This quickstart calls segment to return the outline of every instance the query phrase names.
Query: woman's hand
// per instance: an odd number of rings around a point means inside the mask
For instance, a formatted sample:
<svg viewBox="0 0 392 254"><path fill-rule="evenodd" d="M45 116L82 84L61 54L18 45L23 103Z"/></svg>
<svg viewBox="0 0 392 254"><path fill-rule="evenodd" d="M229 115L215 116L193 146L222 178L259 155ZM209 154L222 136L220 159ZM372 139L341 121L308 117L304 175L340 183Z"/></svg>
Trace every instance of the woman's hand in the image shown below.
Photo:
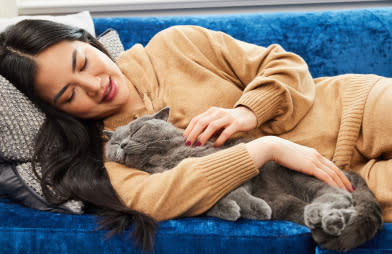
<svg viewBox="0 0 392 254"><path fill-rule="evenodd" d="M183 135L186 137L186 145L192 145L197 141L196 145L204 145L209 139L215 135L218 136L214 144L216 146L220 146L232 135L237 132L244 131L248 131L257 127L257 119L255 115L252 111L245 107L240 106L240 107L229 109L217 107L212 107L205 112L193 118L185 130Z"/></svg>
<svg viewBox="0 0 392 254"><path fill-rule="evenodd" d="M281 165L293 170L306 174L311 175L329 184L352 192L353 188L350 182L340 169L329 160L323 156L313 148L306 147L278 137L270 136L265 136L252 141L246 144L246 146L257 167L261 167L268 161L272 160Z"/></svg>

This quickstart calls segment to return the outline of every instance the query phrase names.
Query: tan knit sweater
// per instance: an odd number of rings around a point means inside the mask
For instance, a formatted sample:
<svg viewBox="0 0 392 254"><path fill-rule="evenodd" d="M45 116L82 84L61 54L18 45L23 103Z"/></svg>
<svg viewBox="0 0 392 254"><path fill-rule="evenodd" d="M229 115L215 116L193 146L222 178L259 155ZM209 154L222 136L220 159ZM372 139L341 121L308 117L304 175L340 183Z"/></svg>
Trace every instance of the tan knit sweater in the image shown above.
<svg viewBox="0 0 392 254"><path fill-rule="evenodd" d="M343 169L356 171L364 177L383 207L385 221L392 221L392 184L388 184L392 176L392 141L390 135L392 128L392 115L388 114L392 106L392 80L372 75L345 75L327 78L312 79L306 64L299 56L287 52L276 44L266 48L238 41L223 33L190 26L177 26L165 30L157 34L146 47L137 44L121 55L117 64L144 100L145 108L137 112L128 112L105 118L105 128L112 129L144 114L152 113L166 106L171 106L170 121L178 127L184 129L192 118L212 106L227 107L246 106L256 114L259 126L253 131L242 134L251 138L266 135L276 135L316 149ZM152 175L112 162L105 163L112 185L125 205L148 214L159 220L202 214L228 192L259 173L243 144L230 148L205 157L187 159L171 170Z"/></svg>

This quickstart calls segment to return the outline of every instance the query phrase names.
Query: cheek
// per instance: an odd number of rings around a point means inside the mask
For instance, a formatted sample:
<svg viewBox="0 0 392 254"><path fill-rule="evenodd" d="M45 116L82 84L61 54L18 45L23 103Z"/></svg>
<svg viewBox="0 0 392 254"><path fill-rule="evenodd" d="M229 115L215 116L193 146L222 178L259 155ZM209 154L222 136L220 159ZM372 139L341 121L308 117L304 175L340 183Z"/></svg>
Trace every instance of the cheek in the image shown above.
<svg viewBox="0 0 392 254"><path fill-rule="evenodd" d="M66 112L77 117L82 118L94 118L98 112L98 105L97 105L93 103L89 100L81 100L78 102L76 102L71 105L65 109L63 110Z"/></svg>
<svg viewBox="0 0 392 254"><path fill-rule="evenodd" d="M97 68L109 70L114 71L114 70L117 66L116 65L108 56L103 53L99 51L96 55L96 59L95 63Z"/></svg>

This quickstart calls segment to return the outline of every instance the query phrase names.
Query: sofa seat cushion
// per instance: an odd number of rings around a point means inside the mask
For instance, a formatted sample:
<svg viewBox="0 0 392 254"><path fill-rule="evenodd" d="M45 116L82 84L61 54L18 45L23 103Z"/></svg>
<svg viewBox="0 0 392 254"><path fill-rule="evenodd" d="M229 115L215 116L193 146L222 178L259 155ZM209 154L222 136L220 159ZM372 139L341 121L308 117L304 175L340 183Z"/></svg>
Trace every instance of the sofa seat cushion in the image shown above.
<svg viewBox="0 0 392 254"><path fill-rule="evenodd" d="M176 253L180 254L189 253L245 253L250 254L271 253L314 253L315 245L311 237L310 231L305 227L291 222L283 221L255 221L242 219L236 222L229 222L210 217L194 217L167 221L160 224L160 229L157 236L156 243L159 253Z"/></svg>
<svg viewBox="0 0 392 254"><path fill-rule="evenodd" d="M345 254L373 254L388 253L392 253L392 223L384 223L383 228L375 237L363 245L355 249L345 252ZM333 251L322 248L317 245L315 253L318 254L337 254L342 252Z"/></svg>
<svg viewBox="0 0 392 254"><path fill-rule="evenodd" d="M209 217L194 217L160 222L156 240L156 253L164 254L209 253L293 253L314 253L315 246L309 230L305 227L290 222L280 221L261 221L241 220L237 222L229 222ZM18 205L7 199L0 199L0 245L3 253L55 254L60 253L75 254L73 253L120 254L141 253L141 251L132 247L133 245L127 234L116 236L108 240L104 240L105 232L95 230L96 226L94 216L90 215L76 215L39 211Z"/></svg>

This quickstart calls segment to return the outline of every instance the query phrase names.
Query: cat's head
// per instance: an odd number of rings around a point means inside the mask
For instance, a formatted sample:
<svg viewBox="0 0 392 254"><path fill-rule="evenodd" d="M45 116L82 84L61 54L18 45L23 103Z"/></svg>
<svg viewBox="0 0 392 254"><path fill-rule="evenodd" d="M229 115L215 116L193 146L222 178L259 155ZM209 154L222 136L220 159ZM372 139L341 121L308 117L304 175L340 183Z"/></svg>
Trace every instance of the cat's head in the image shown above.
<svg viewBox="0 0 392 254"><path fill-rule="evenodd" d="M109 141L106 143L105 150L106 156L109 160L127 164L125 160L132 160L139 164L144 162L147 156L148 157L158 152L166 151L171 144L172 139L181 135L180 131L167 121L169 117L170 109L171 108L167 107L154 114L150 115L146 115L132 121L126 125L118 127L115 131L103 131L109 137Z"/></svg>

